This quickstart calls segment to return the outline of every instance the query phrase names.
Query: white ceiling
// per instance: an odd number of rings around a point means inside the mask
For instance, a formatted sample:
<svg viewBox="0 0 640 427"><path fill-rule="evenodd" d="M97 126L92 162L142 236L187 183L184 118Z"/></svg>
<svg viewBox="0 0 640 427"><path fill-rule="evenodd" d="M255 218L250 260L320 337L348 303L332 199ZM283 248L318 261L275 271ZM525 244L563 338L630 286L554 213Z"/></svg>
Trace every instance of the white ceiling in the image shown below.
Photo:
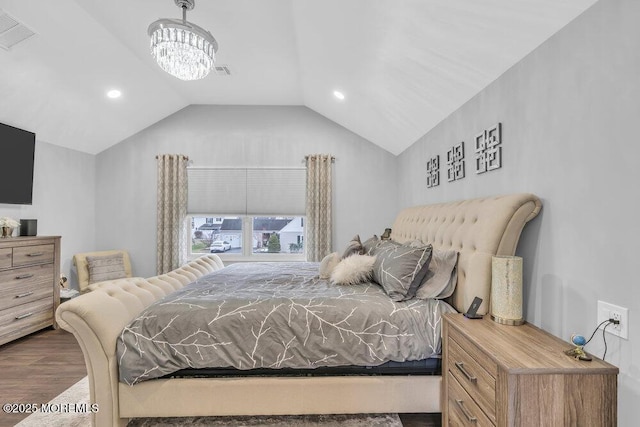
<svg viewBox="0 0 640 427"><path fill-rule="evenodd" d="M229 65L232 76L211 75L201 81L183 82L161 71L149 53L147 26L158 18L181 18L181 10L170 0L0 0L0 8L37 33L8 51L0 49L0 122L36 132L39 140L93 154L98 153L190 104L247 105L304 105L392 153L400 153L597 0L197 0L195 9L187 14L188 20L209 30L219 42L217 65ZM107 98L104 93L113 87L122 90L123 96L115 101ZM333 97L333 90L345 92L344 102Z"/></svg>

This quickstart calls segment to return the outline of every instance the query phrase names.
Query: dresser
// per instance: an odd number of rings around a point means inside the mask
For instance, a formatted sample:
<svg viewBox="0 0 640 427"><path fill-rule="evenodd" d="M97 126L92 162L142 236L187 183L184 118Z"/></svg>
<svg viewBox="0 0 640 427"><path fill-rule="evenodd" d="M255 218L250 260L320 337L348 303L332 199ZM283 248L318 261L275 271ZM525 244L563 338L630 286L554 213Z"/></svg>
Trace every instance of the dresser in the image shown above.
<svg viewBox="0 0 640 427"><path fill-rule="evenodd" d="M481 320L468 319L461 314L448 314L444 316L443 331L443 393L442 400L443 426L560 426L603 427L617 425L617 382L618 368L595 357L591 362L577 360L562 353L573 346L568 343L528 323L521 326L502 325L492 321L488 316Z"/></svg>
<svg viewBox="0 0 640 427"><path fill-rule="evenodd" d="M54 315L59 303L60 249L60 237L56 236L48 237L16 237L0 239L0 345L49 326L57 327Z"/></svg>

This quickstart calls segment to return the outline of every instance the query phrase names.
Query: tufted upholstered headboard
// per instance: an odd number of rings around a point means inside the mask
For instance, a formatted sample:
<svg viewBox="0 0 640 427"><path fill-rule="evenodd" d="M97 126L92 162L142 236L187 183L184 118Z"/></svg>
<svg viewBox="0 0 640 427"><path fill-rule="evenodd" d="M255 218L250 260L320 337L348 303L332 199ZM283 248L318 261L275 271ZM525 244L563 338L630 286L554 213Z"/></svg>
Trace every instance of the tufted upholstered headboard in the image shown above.
<svg viewBox="0 0 640 427"><path fill-rule="evenodd" d="M417 240L432 244L435 249L453 249L458 251L458 280L455 292L449 302L460 312L465 312L476 295L484 300L479 313L484 314L488 313L491 282L491 258L495 255L514 255L521 232L525 224L536 216L542 207L538 197L532 194L523 193L473 199L406 208L399 213L392 227L391 239L402 243Z"/></svg>

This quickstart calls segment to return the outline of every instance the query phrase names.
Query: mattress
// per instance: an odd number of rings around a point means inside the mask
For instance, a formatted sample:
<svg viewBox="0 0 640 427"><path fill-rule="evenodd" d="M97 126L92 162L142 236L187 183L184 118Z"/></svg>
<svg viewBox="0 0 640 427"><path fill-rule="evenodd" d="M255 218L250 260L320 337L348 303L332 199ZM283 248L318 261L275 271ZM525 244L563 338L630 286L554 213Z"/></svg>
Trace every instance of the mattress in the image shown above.
<svg viewBox="0 0 640 427"><path fill-rule="evenodd" d="M415 299L398 302L392 301L380 286L373 282L341 287L318 277L318 263L301 262L279 263L237 263L206 275L146 308L124 328L117 342L120 381L129 384L172 374L184 369L229 368L233 371L271 370L307 370L318 373L318 369L357 367L373 368L389 362L407 362L424 360L439 356L441 349L441 315L455 310L444 301Z"/></svg>
<svg viewBox="0 0 640 427"><path fill-rule="evenodd" d="M391 361L375 366L351 366L321 367L313 369L295 369L291 368L275 369L265 368L261 369L241 370L229 367L223 368L182 369L162 378L208 378L231 377L249 377L258 376L262 377L303 376L335 376L364 375L441 375L441 358L435 357L429 359L401 362Z"/></svg>

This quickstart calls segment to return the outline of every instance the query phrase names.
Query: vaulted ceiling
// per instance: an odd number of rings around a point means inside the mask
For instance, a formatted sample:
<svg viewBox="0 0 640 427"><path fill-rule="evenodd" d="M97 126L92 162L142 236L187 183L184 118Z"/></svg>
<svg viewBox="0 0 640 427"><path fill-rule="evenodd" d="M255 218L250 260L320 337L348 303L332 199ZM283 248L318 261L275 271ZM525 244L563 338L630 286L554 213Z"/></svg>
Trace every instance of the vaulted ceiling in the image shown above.
<svg viewBox="0 0 640 427"><path fill-rule="evenodd" d="M219 43L216 65L228 67L232 75L211 74L201 81L183 82L163 72L149 54L148 25L159 18L181 18L181 11L172 0L0 0L0 25L3 12L25 25L37 34L7 50L0 49L0 122L35 132L41 141L96 154L190 104L243 105L304 105L392 153L399 154L597 0L197 0L195 8L187 14L188 20L209 30ZM115 100L104 96L112 87L121 90L123 95ZM345 93L342 102L333 96L335 89Z"/></svg>

